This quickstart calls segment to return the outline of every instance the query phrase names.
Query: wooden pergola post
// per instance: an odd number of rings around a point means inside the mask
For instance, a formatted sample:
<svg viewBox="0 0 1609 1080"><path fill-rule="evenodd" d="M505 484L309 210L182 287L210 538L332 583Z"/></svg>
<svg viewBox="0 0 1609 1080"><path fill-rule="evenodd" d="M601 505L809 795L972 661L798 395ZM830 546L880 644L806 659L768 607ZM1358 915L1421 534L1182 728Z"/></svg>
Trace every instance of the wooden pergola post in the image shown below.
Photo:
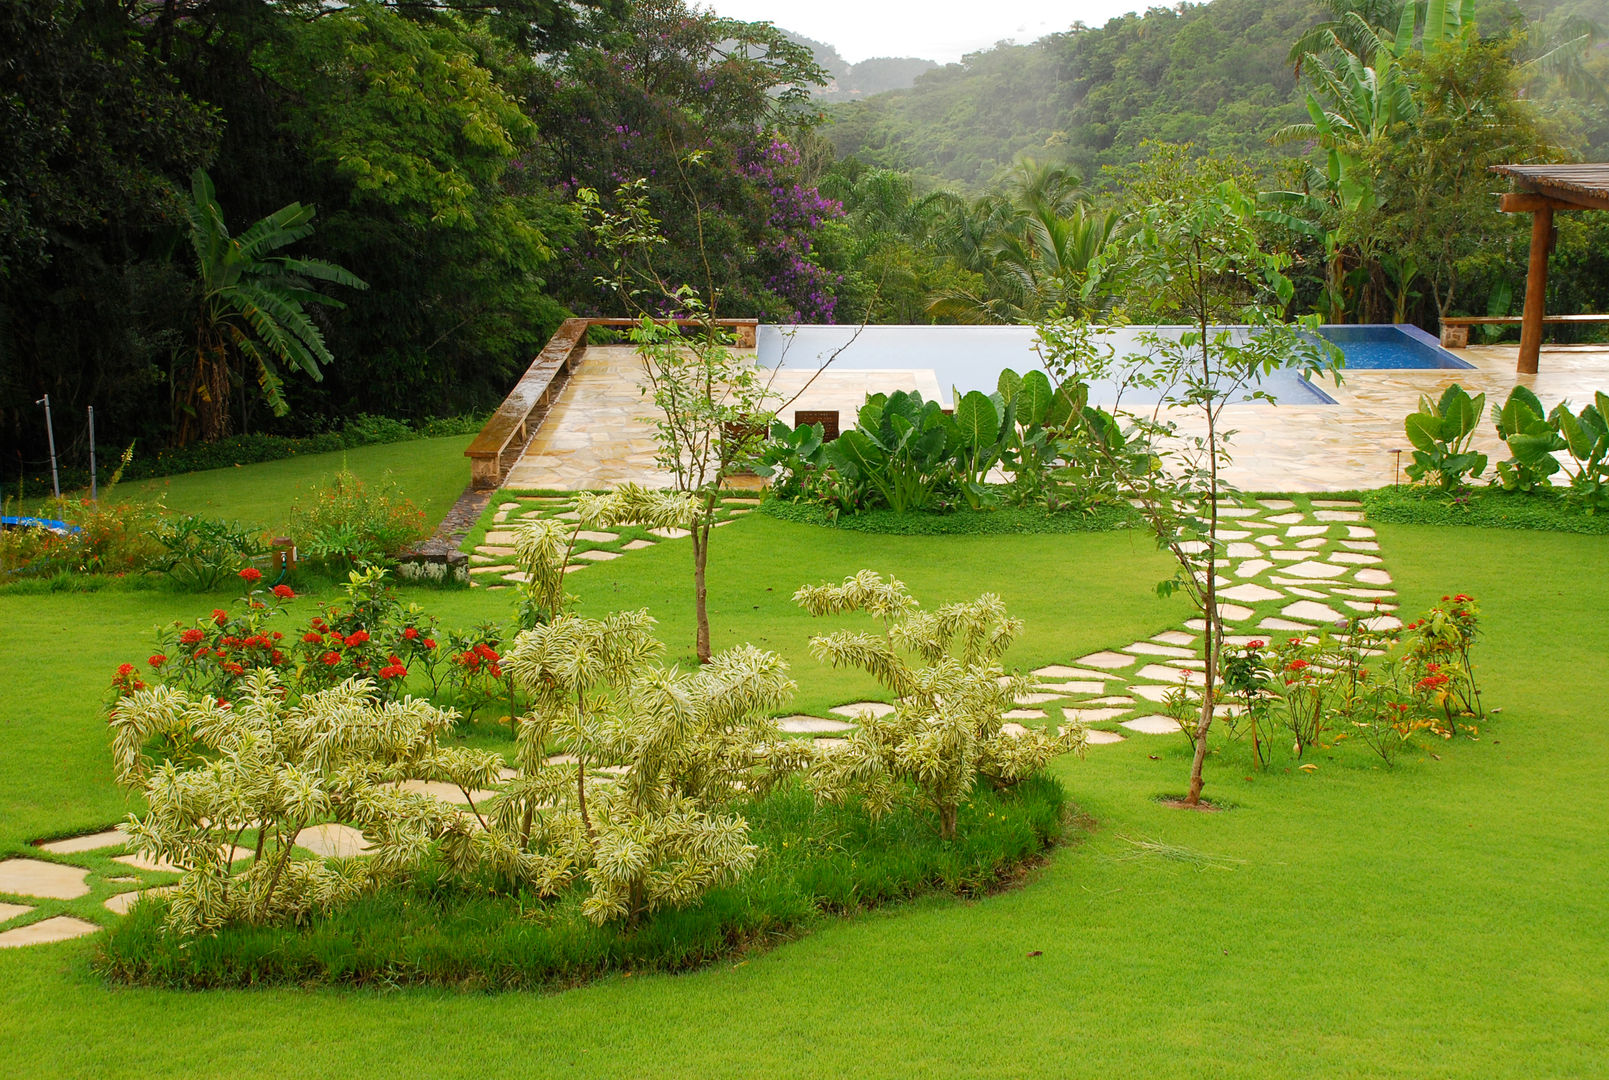
<svg viewBox="0 0 1609 1080"><path fill-rule="evenodd" d="M1553 211L1609 210L1609 162L1571 165L1494 165L1491 171L1511 178L1521 190L1499 196L1499 210L1505 213L1527 212L1533 215L1517 373L1537 374L1542 334L1546 322L1609 321L1600 316L1583 315L1548 318L1546 312L1546 292L1549 256L1554 245ZM1491 319L1470 321L1500 322L1504 320Z"/></svg>
<svg viewBox="0 0 1609 1080"><path fill-rule="evenodd" d="M1545 203L1534 210L1523 312L1522 330L1516 372L1526 374L1538 373L1539 357L1546 307L1546 290L1550 253L1553 246L1553 207Z"/></svg>

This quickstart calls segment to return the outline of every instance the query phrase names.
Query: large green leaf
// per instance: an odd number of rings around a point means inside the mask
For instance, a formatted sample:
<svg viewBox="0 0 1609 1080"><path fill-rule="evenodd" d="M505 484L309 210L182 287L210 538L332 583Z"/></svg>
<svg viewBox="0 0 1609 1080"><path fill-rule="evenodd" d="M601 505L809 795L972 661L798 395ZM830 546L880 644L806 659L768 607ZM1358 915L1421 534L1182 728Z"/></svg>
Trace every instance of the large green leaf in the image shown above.
<svg viewBox="0 0 1609 1080"><path fill-rule="evenodd" d="M1016 396L1019 422L1026 426L1040 425L1044 423L1050 409L1053 391L1047 375L1043 371L1035 369L1028 372L1023 376Z"/></svg>
<svg viewBox="0 0 1609 1080"><path fill-rule="evenodd" d="M997 440L999 432L999 420L994 403L985 395L978 391L970 391L957 403L953 419L963 446L974 452L991 445Z"/></svg>
<svg viewBox="0 0 1609 1080"><path fill-rule="evenodd" d="M1007 368L1001 371L997 383L997 390L1003 403L1008 404L1012 403L1022 382L1022 377L1012 369Z"/></svg>
<svg viewBox="0 0 1609 1080"><path fill-rule="evenodd" d="M1405 432L1410 442L1417 450L1429 452L1441 441L1442 429L1442 422L1439 417L1425 412L1417 412L1407 416L1405 420Z"/></svg>

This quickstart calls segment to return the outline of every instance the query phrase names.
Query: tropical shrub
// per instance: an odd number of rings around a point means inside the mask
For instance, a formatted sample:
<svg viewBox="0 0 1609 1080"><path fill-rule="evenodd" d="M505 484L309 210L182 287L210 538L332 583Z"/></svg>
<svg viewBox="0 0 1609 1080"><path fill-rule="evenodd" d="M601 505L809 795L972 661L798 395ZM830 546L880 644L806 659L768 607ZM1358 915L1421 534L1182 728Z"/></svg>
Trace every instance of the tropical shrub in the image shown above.
<svg viewBox="0 0 1609 1080"><path fill-rule="evenodd" d="M152 535L161 550L149 563L152 570L165 574L174 585L182 590L199 592L216 590L232 576L238 568L262 550L262 537L235 523L193 515L168 515L156 521Z"/></svg>
<svg viewBox="0 0 1609 1080"><path fill-rule="evenodd" d="M1590 514L1609 511L1609 395L1597 392L1593 403L1583 407L1579 413L1574 413L1564 404L1557 406L1551 416L1563 440L1572 464L1565 467L1570 479L1572 497Z"/></svg>
<svg viewBox="0 0 1609 1080"><path fill-rule="evenodd" d="M257 588L263 574L251 566L238 572L247 590L229 609L219 608L187 625L178 621L158 631L158 649L147 659L152 682L183 693L216 702L221 707L230 704L249 673L263 668L283 678L293 671L292 656L286 651L285 634L271 626L295 597L294 591L283 583L268 589ZM123 665L119 674L126 679L130 665Z"/></svg>
<svg viewBox="0 0 1609 1080"><path fill-rule="evenodd" d="M1055 755L1084 749L1083 726L1069 723L1057 735L1033 729L1008 734L1002 716L1031 685L1024 676L1008 676L998 661L1021 628L994 594L924 612L902 583L866 569L838 583L800 587L793 599L812 616L862 612L881 623L881 634L846 630L811 638L812 654L836 667L853 666L869 672L896 696L892 711L881 717L864 715L843 748L818 759L810 774L811 787L826 802L858 798L874 816L885 812L911 790L937 814L942 837L955 838L959 810L979 777L1001 789L1035 774Z"/></svg>
<svg viewBox="0 0 1609 1080"><path fill-rule="evenodd" d="M1422 395L1419 408L1405 419L1405 430L1413 449L1413 462L1404 470L1416 482L1438 484L1444 491L1455 491L1483 472L1488 462L1487 455L1469 449L1485 409L1485 394L1478 394L1473 398L1457 383L1446 388L1438 402Z"/></svg>
<svg viewBox="0 0 1609 1080"><path fill-rule="evenodd" d="M1515 386L1503 406L1495 411L1494 418L1497 433L1507 446L1511 457L1496 464L1497 482L1504 490L1529 492L1549 483L1549 478L1558 472L1561 466L1554 453L1567 448L1567 442L1559 433L1557 422L1549 419L1535 393L1525 386Z"/></svg>
<svg viewBox="0 0 1609 1080"><path fill-rule="evenodd" d="M872 394L859 411L855 428L843 432L825 448L827 460L860 491L859 506L886 505L898 513L934 508L946 486L954 483L954 454L959 436L937 401L924 401L919 392L896 391L892 394Z"/></svg>
<svg viewBox="0 0 1609 1080"><path fill-rule="evenodd" d="M429 533L425 515L388 482L373 487L344 468L309 498L298 500L292 507L290 531L303 555L337 570L351 570L368 563L381 563L397 555Z"/></svg>
<svg viewBox="0 0 1609 1080"><path fill-rule="evenodd" d="M443 762L474 752L440 747L438 739L452 728L452 716L420 700L381 702L367 680L350 680L290 702L276 673L259 669L243 679L236 699L226 703L167 686L139 688L121 698L110 713L116 778L144 799L147 810L128 819L129 844L151 858L165 860L183 875L166 898L165 927L187 937L232 922L259 923L325 913L362 893L411 871L433 842L450 833L467 834L471 829L464 812L442 801L395 786L394 781L443 771ZM374 847L366 858L326 860L298 854L296 839L308 827L332 819L361 826Z"/></svg>

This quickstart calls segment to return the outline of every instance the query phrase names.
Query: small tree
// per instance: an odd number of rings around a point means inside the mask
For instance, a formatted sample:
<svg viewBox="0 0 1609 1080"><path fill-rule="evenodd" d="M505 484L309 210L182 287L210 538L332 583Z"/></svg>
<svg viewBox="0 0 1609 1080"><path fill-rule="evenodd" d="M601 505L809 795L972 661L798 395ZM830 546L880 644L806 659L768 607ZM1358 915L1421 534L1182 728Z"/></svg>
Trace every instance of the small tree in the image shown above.
<svg viewBox="0 0 1609 1080"><path fill-rule="evenodd" d="M1261 386L1262 377L1282 368L1337 371L1340 352L1316 335L1317 315L1287 323L1283 310L1294 290L1283 272L1289 257L1262 249L1253 203L1234 181L1211 183L1187 178L1135 213L1118 258L1102 268L1104 287L1136 296L1161 323L1184 319L1188 328L1179 333L1146 332L1139 337L1147 352L1118 358L1086 324L1062 322L1039 327L1046 364L1081 381L1110 381L1118 385L1118 407L1127 388L1143 389L1156 397L1149 414L1082 408L1087 439L1177 564L1176 574L1158 587L1164 595L1184 591L1202 617L1205 668L1187 804L1199 803L1204 761L1220 675L1223 626L1217 579L1221 556L1218 503L1233 490L1223 477L1234 432L1226 427L1225 407L1244 399L1274 400Z"/></svg>
<svg viewBox="0 0 1609 1080"><path fill-rule="evenodd" d="M948 839L956 835L958 811L980 774L999 788L1009 786L1040 770L1056 754L1084 749L1084 727L1068 724L1056 735L1033 729L1013 736L1004 732L1002 716L1030 686L1023 676L1008 676L998 661L1022 627L994 594L924 612L902 583L866 569L836 585L803 586L793 597L807 612L819 616L861 611L882 622L882 634L845 630L811 638L812 653L834 666L856 666L873 675L896 696L893 711L882 717L864 716L843 749L819 758L810 779L819 799L840 802L856 794L874 816L887 811L898 798L904 783L912 784L939 816L941 834Z"/></svg>
<svg viewBox="0 0 1609 1080"><path fill-rule="evenodd" d="M707 569L710 538L721 494L731 477L755 461L773 418L774 396L750 359L733 353L731 335L721 329L717 317L719 298L711 279L704 290L669 282L662 276L654 257L666 240L649 207L646 183L638 179L615 192L616 210L605 209L594 191L584 189L578 194L598 243L610 258L608 273L598 279L642 318L629 334L643 361L644 389L659 413L654 422L658 464L671 475L674 489L694 499L694 513L685 524L692 534L697 652L699 663L708 663L712 655L707 608ZM687 334L675 323L654 318L654 312L679 314L691 323ZM691 184L686 187L697 216L703 208ZM697 166L703 159L696 153L688 156L687 167Z"/></svg>

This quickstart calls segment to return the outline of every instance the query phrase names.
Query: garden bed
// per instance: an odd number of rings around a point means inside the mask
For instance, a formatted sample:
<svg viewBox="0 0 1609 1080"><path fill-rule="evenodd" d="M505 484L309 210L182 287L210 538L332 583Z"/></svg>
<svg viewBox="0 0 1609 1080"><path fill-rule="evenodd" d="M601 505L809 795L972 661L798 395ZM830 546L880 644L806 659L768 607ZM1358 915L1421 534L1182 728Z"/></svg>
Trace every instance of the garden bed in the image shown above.
<svg viewBox="0 0 1609 1080"><path fill-rule="evenodd" d="M1496 488L1475 488L1452 494L1426 487L1399 486L1378 489L1363 495L1364 509L1370 520L1398 524L1455 525L1600 535L1609 534L1609 515L1586 513L1579 504L1570 502L1563 489L1511 492Z"/></svg>
<svg viewBox="0 0 1609 1080"><path fill-rule="evenodd" d="M440 985L472 990L559 989L616 972L683 971L799 936L823 919L937 892L969 897L1011 886L1062 840L1072 813L1060 783L1042 774L1001 793L981 785L961 808L957 840L941 841L931 815L901 807L874 821L859 806L818 806L809 792L796 784L739 807L761 852L755 867L732 885L712 890L696 906L656 911L634 925L596 924L583 917L579 890L549 902L460 884L427 869L409 888L367 896L328 916L289 926L229 926L212 935L188 939L163 933L161 902L142 903L109 931L93 962L113 982L195 989L268 985Z"/></svg>
<svg viewBox="0 0 1609 1080"><path fill-rule="evenodd" d="M760 506L761 511L782 520L858 532L887 535L989 535L1078 533L1110 531L1138 527L1143 523L1135 510L1124 502L1089 507L1051 511L1040 505L974 510L962 508L947 512L922 511L901 513L884 508L852 513L836 513L825 504L768 498Z"/></svg>

